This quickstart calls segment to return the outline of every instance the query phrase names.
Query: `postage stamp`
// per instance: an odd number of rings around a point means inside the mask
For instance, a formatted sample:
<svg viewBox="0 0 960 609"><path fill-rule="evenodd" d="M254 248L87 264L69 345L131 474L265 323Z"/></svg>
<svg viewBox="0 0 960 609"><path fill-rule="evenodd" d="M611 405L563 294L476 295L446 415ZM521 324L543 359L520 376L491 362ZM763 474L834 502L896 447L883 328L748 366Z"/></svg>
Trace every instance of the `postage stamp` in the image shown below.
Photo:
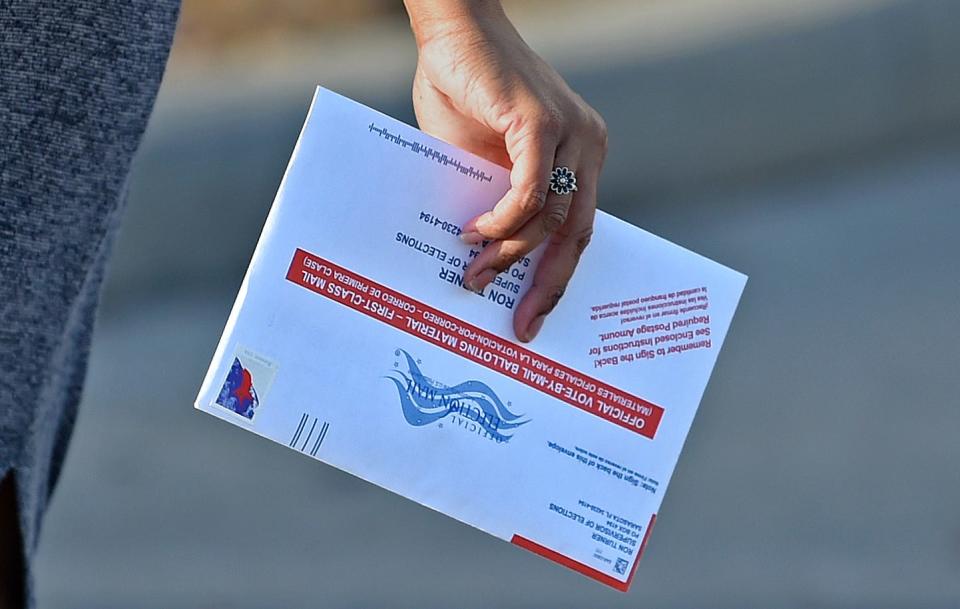
<svg viewBox="0 0 960 609"><path fill-rule="evenodd" d="M251 421L266 397L277 371L277 365L271 360L248 349L237 347L230 368L215 400L216 404L233 412Z"/></svg>

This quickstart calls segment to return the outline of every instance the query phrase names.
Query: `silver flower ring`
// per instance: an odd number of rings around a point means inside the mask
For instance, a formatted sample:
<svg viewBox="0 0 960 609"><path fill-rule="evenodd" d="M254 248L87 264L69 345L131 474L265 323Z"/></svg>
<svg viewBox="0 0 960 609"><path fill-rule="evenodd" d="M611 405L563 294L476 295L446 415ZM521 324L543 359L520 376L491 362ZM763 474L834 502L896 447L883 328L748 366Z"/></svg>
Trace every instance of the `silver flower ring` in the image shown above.
<svg viewBox="0 0 960 609"><path fill-rule="evenodd" d="M563 196L577 190L577 182L575 173L566 166L553 168L550 177L550 190L559 195Z"/></svg>

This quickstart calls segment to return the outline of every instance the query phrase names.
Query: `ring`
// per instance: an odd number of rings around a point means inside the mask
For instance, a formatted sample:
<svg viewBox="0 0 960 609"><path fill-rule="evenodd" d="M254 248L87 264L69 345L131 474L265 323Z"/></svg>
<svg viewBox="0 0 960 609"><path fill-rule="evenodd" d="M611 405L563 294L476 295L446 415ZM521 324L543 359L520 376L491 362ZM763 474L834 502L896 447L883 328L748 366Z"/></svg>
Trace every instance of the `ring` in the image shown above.
<svg viewBox="0 0 960 609"><path fill-rule="evenodd" d="M565 195L577 190L577 182L575 173L566 166L553 168L550 177L550 190L559 195Z"/></svg>

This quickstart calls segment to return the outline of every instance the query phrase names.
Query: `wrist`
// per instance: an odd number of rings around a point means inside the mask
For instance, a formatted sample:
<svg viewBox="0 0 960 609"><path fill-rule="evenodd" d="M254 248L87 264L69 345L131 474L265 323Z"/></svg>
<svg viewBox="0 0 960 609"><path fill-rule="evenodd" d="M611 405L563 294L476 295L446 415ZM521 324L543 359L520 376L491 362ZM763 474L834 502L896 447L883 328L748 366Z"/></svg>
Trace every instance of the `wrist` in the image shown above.
<svg viewBox="0 0 960 609"><path fill-rule="evenodd" d="M499 0L404 0L417 46L419 50L434 39L455 36L469 37L486 34L491 28L497 28L506 25L512 27L502 8Z"/></svg>

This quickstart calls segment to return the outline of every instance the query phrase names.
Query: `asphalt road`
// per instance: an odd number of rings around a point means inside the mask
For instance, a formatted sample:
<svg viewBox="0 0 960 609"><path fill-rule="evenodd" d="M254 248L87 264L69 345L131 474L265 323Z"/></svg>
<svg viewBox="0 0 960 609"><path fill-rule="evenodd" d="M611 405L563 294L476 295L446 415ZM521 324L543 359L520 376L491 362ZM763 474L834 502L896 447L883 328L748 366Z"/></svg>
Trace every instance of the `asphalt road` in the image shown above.
<svg viewBox="0 0 960 609"><path fill-rule="evenodd" d="M960 601L960 410L956 388L960 347L960 285L956 265L960 257L960 145L944 143L873 156L869 162L838 164L651 202L616 199L608 210L742 271L751 278L630 594L622 595L445 517L194 411L191 405L236 291L243 263L235 262L207 275L176 266L185 254L215 256L229 206L172 219L160 212L177 161L146 149L120 257L145 247L175 262L168 274L147 271L139 283L117 282L110 289L97 333L85 403L62 481L48 518L38 561L40 606L49 609L336 607L499 607L830 608L957 607ZM244 238L256 233L289 148L279 135L269 164L226 187L244 201L261 200L239 220ZM149 236L147 219L186 227ZM220 164L203 157L190 159L215 171Z"/></svg>

